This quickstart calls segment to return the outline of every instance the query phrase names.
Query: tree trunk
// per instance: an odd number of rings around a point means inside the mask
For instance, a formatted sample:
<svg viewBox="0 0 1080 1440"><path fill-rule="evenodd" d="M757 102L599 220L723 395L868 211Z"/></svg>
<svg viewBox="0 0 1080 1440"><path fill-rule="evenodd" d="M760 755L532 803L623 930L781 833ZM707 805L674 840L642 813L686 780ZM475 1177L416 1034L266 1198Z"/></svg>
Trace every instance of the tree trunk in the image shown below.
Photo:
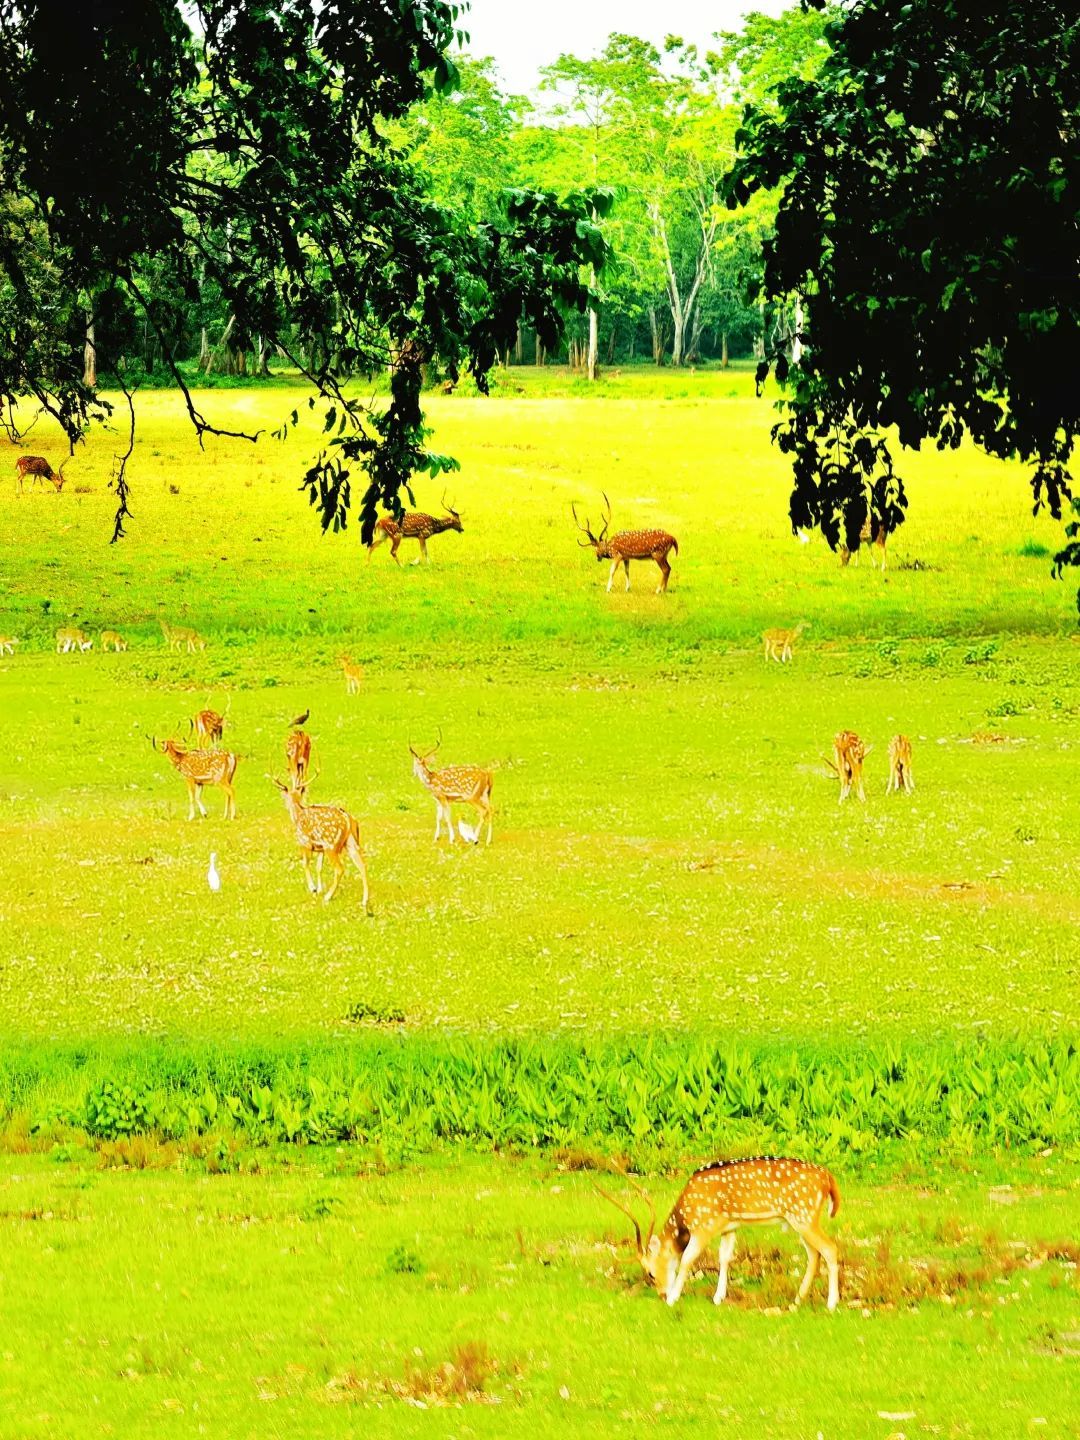
<svg viewBox="0 0 1080 1440"><path fill-rule="evenodd" d="M84 370L83 383L87 388L96 389L98 381L97 376L97 365L94 312L91 308L86 311L86 322L84 352Z"/></svg>
<svg viewBox="0 0 1080 1440"><path fill-rule="evenodd" d="M539 334L535 334L535 364L538 368L544 366L546 358L544 348Z"/></svg>
<svg viewBox="0 0 1080 1440"><path fill-rule="evenodd" d="M210 355L207 331L206 327L202 325L200 335L200 348L197 366L200 371L207 363Z"/></svg>
<svg viewBox="0 0 1080 1440"><path fill-rule="evenodd" d="M517 324L517 329L514 348L514 362L519 366L523 364L523 334L520 318Z"/></svg>
<svg viewBox="0 0 1080 1440"><path fill-rule="evenodd" d="M270 374L268 363L269 349L263 336L258 337L258 356L257 373L260 378L269 378Z"/></svg>
<svg viewBox="0 0 1080 1440"><path fill-rule="evenodd" d="M650 306L648 311L652 344L653 363L661 367L664 362L664 339L656 307Z"/></svg>
<svg viewBox="0 0 1080 1440"><path fill-rule="evenodd" d="M803 352L802 332L804 320L804 315L801 295L796 295L795 304L794 327L794 335L792 345L791 358L792 364L800 364Z"/></svg>
<svg viewBox="0 0 1080 1440"><path fill-rule="evenodd" d="M587 373L589 381L596 381L598 373L598 313L594 307L589 309L589 331L587 361Z"/></svg>
<svg viewBox="0 0 1080 1440"><path fill-rule="evenodd" d="M218 345L207 354L205 373L209 375L212 369L218 351L223 347L227 349L229 340L235 324L235 314L230 316Z"/></svg>
<svg viewBox="0 0 1080 1440"><path fill-rule="evenodd" d="M726 330L722 332L721 343L721 368L726 370L729 364L728 334Z"/></svg>

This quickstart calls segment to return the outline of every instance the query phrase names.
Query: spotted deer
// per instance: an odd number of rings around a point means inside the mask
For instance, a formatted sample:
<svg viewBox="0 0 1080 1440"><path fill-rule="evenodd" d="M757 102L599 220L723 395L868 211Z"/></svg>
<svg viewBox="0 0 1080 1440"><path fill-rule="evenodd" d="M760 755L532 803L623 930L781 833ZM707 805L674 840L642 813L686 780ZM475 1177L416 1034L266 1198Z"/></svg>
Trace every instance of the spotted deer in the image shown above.
<svg viewBox="0 0 1080 1440"><path fill-rule="evenodd" d="M889 773L886 794L903 790L906 794L913 792L915 787L912 770L912 748L909 738L901 734L897 734L890 741L888 749Z"/></svg>
<svg viewBox="0 0 1080 1440"><path fill-rule="evenodd" d="M0 636L0 656L5 654L14 656L15 646L21 642L17 637L5 636Z"/></svg>
<svg viewBox="0 0 1080 1440"><path fill-rule="evenodd" d="M376 547L389 539L391 546L391 557L400 565L397 552L404 539L417 539L421 555L411 563L418 564L423 560L430 563L426 542L435 535L449 531L464 532L459 512L447 503L444 492L442 503L445 512L444 516L438 517L421 512L404 513L400 522L392 517L384 517L377 522L368 549L368 561Z"/></svg>
<svg viewBox="0 0 1080 1440"><path fill-rule="evenodd" d="M339 658L345 679L347 695L355 695L359 693L364 674L363 667L342 654Z"/></svg>
<svg viewBox="0 0 1080 1440"><path fill-rule="evenodd" d="M128 644L125 638L114 630L106 630L101 632L99 643L102 652L112 651L118 653L128 651Z"/></svg>
<svg viewBox="0 0 1080 1440"><path fill-rule="evenodd" d="M209 707L201 709L187 721L189 738L194 732L197 748L215 744L222 739L228 708L226 714L222 714Z"/></svg>
<svg viewBox="0 0 1080 1440"><path fill-rule="evenodd" d="M174 651L192 653L205 650L206 643L203 637L195 630L189 627L174 626L164 621L158 621L168 649Z"/></svg>
<svg viewBox="0 0 1080 1440"><path fill-rule="evenodd" d="M306 731L296 728L291 731L286 740L285 749L288 771L292 788L297 789L306 785L311 753L311 737Z"/></svg>
<svg viewBox="0 0 1080 1440"><path fill-rule="evenodd" d="M597 1186L600 1194L630 1218L634 1228L639 1261L647 1278L670 1307L676 1303L696 1262L711 1243L719 1241L719 1278L713 1304L721 1304L727 1295L728 1271L734 1253L738 1226L783 1221L800 1237L807 1255L807 1267L797 1293L796 1305L806 1299L823 1258L828 1272L828 1311L834 1311L839 1301L838 1247L819 1225L824 1208L835 1217L841 1200L834 1176L822 1166L790 1158L762 1157L743 1160L719 1160L694 1172L678 1199L659 1235L654 1234L655 1210L649 1197L639 1190L651 1210L647 1237L643 1240L637 1219L629 1209Z"/></svg>
<svg viewBox="0 0 1080 1440"><path fill-rule="evenodd" d="M455 843L455 830L451 809L454 803L472 805L479 813L479 822L474 833L477 840L485 822L487 826L487 845L492 841L493 811L491 800L493 776L490 771L478 766L447 766L434 770L429 763L441 744L441 736L432 750L421 753L410 745L414 775L432 794L436 803L436 825L434 842L438 843L442 825L445 820L450 843Z"/></svg>
<svg viewBox="0 0 1080 1440"><path fill-rule="evenodd" d="M76 651L87 652L91 650L93 645L93 638L77 627L61 627L56 633L56 653L65 654Z"/></svg>
<svg viewBox="0 0 1080 1440"><path fill-rule="evenodd" d="M21 496L24 492L24 481L27 476L31 477L35 487L41 479L52 483L57 493L62 490L65 478L63 472L68 460L61 463L59 470L54 471L45 457L25 455L18 458L15 463L17 492Z"/></svg>
<svg viewBox="0 0 1080 1440"><path fill-rule="evenodd" d="M886 557L887 529L881 518L873 517L868 513L859 535L860 546L853 551L845 545L840 545L841 567L847 566L854 555L854 563L858 567L860 550L863 545L871 546L871 563L876 569L880 557L880 567L883 573L886 567Z"/></svg>
<svg viewBox="0 0 1080 1440"><path fill-rule="evenodd" d="M865 803L866 798L862 774L864 759L871 751L872 747L866 746L855 732L847 730L838 733L834 740L834 759L825 761L840 779L840 803L847 798L854 786L861 802Z"/></svg>
<svg viewBox="0 0 1080 1440"><path fill-rule="evenodd" d="M366 863L361 847L358 821L343 808L331 805L307 805L306 800L307 783L285 783L270 776L281 794L295 830L296 839L301 851L305 878L309 892L314 895L322 892L322 868L324 856L328 857L334 874L330 885L323 896L323 903L329 903L338 888L347 856L360 872L363 889L362 901L365 912L369 912L369 889ZM314 854L316 861L316 875L312 875L310 862Z"/></svg>
<svg viewBox="0 0 1080 1440"><path fill-rule="evenodd" d="M808 622L803 621L792 629L773 628L763 632L762 638L764 642L766 663L771 659L783 664L792 659L794 643L808 627Z"/></svg>
<svg viewBox="0 0 1080 1440"><path fill-rule="evenodd" d="M588 539L578 542L581 547L594 549L598 562L607 559L612 561L606 589L610 593L616 573L620 564L624 567L626 592L630 590L630 561L651 559L658 565L662 577L655 593L666 593L671 567L667 557L671 549L678 555L679 548L677 539L665 530L655 529L621 531L608 538L607 534L611 517L610 501L604 492L606 510L599 536L592 533L589 518L583 526L578 519L575 505L571 507L575 523Z"/></svg>
<svg viewBox="0 0 1080 1440"><path fill-rule="evenodd" d="M160 743L151 737L153 747L163 753L186 782L189 799L189 821L194 820L196 807L204 818L208 813L202 802L202 788L208 785L220 787L225 793L224 819L235 819L236 812L233 782L239 758L232 752L220 750L189 749L180 742L169 738Z"/></svg>

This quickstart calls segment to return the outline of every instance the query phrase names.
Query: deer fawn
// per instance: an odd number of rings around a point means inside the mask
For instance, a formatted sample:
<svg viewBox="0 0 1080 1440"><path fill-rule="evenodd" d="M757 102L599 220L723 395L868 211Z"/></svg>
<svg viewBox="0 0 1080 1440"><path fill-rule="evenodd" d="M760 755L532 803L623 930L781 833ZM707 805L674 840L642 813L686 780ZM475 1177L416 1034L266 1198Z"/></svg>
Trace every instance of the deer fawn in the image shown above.
<svg viewBox="0 0 1080 1440"><path fill-rule="evenodd" d="M775 628L763 632L762 638L764 642L766 663L771 659L783 664L792 659L794 643L808 627L808 622L803 621L792 629Z"/></svg>
<svg viewBox="0 0 1080 1440"><path fill-rule="evenodd" d="M473 805L479 812L479 822L474 833L477 841L485 820L487 825L487 845L492 841L493 807L490 800L494 777L490 771L476 766L449 766L434 770L428 763L441 744L441 736L432 749L422 754L410 745L414 775L434 796L436 804L436 818L435 843L439 841L442 822L446 823L450 844L455 843L455 831L451 806L456 803Z"/></svg>
<svg viewBox="0 0 1080 1440"><path fill-rule="evenodd" d="M293 789L300 789L306 784L311 752L311 737L303 729L293 729L287 738L285 748L289 777Z"/></svg>
<svg viewBox="0 0 1080 1440"><path fill-rule="evenodd" d="M49 462L44 457L25 455L18 458L15 465L16 473L17 493L21 496L24 492L24 480L26 476L32 477L35 488L39 480L46 480L52 483L57 493L62 490L64 482L63 470L68 461L62 462L59 470L54 472Z"/></svg>
<svg viewBox="0 0 1080 1440"><path fill-rule="evenodd" d="M872 546L871 555L872 564L876 569L880 558L880 568L884 572L886 565L886 553L887 531L884 522L878 518L874 518L868 513L860 532L860 547L853 552L845 545L840 545L841 566L847 566L854 555L855 566L859 564L859 550L863 544Z"/></svg>
<svg viewBox="0 0 1080 1440"><path fill-rule="evenodd" d="M464 532L459 512L447 503L444 492L442 503L446 514L439 518L420 512L405 513L400 522L391 517L384 517L377 522L368 549L368 561L377 546L389 540L391 544L391 557L400 565L397 553L402 540L415 538L419 543L420 555L413 563L418 565L422 559L430 564L430 557L427 551L427 542L432 536L449 531Z"/></svg>
<svg viewBox="0 0 1080 1440"><path fill-rule="evenodd" d="M0 656L5 654L14 656L14 647L21 641L16 637L4 636L0 636Z"/></svg>
<svg viewBox="0 0 1080 1440"><path fill-rule="evenodd" d="M92 649L93 639L82 630L76 627L63 627L56 632L56 653L61 654L77 651L86 652Z"/></svg>
<svg viewBox="0 0 1080 1440"><path fill-rule="evenodd" d="M236 814L233 784L238 758L233 752L219 750L189 750L179 741L167 739L160 744L151 736L152 746L164 754L185 780L189 797L189 820L194 820L196 805L203 818L208 813L202 802L201 793L204 786L211 785L221 787L225 793L224 819L234 819Z"/></svg>
<svg viewBox="0 0 1080 1440"><path fill-rule="evenodd" d="M910 740L902 734L898 734L891 739L888 747L889 775L886 794L902 790L906 793L912 793L915 789L912 770L912 752Z"/></svg>
<svg viewBox="0 0 1080 1440"><path fill-rule="evenodd" d="M754 1159L717 1161L693 1173L659 1235L654 1234L655 1210L647 1195L641 1192L650 1208L649 1236L643 1241L638 1221L628 1209L601 1189L599 1193L629 1217L634 1227L639 1261L647 1278L671 1307L679 1299L691 1270L708 1245L718 1238L720 1271L713 1303L721 1304L727 1293L728 1269L735 1251L735 1232L740 1225L783 1221L800 1236L807 1255L807 1267L797 1294L796 1305L805 1299L817 1274L819 1260L824 1258L828 1272L828 1310L834 1311L839 1301L838 1249L834 1241L820 1229L820 1217L827 1204L830 1216L838 1213L840 1195L834 1177L824 1167L795 1159L764 1157Z"/></svg>
<svg viewBox="0 0 1080 1440"><path fill-rule="evenodd" d="M577 542L584 548L594 548L597 560L609 559L611 563L607 587L609 594L620 563L624 567L626 592L630 590L630 561L652 559L660 568L661 578L656 594L665 594L671 570L667 556L672 549L678 554L678 540L668 532L658 529L622 531L606 539L611 517L610 501L604 492L606 511L599 535L593 535L588 518L582 526L576 514L576 509L572 504L572 514L579 529L587 536L587 540Z"/></svg>
<svg viewBox="0 0 1080 1440"><path fill-rule="evenodd" d="M210 708L203 708L187 721L189 738L194 731L198 748L214 744L222 739L227 710L225 714L221 714Z"/></svg>
<svg viewBox="0 0 1080 1440"><path fill-rule="evenodd" d="M323 896L324 903L329 903L337 889L344 869L344 856L348 856L360 872L363 888L362 900L365 912L369 912L369 890L366 864L361 847L358 821L343 808L331 805L306 805L307 782L286 784L273 777L269 777L282 795L287 811L295 829L297 842L301 850L305 877L309 892L316 895L322 891L322 865L324 856L328 856L334 873L330 886ZM316 876L312 876L310 863L313 854L316 858Z"/></svg>
<svg viewBox="0 0 1080 1440"><path fill-rule="evenodd" d="M180 651L185 651L192 653L205 650L206 642L198 632L189 627L174 626L163 621L158 621L169 650Z"/></svg>
<svg viewBox="0 0 1080 1440"><path fill-rule="evenodd" d="M342 654L340 661L345 679L347 695L354 695L359 693L363 676L363 667Z"/></svg>
<svg viewBox="0 0 1080 1440"><path fill-rule="evenodd" d="M840 803L848 797L854 785L860 801L864 803L866 799L862 776L863 762L873 747L866 746L855 732L846 730L837 734L834 740L834 760L825 762L833 769L840 781Z"/></svg>
<svg viewBox="0 0 1080 1440"><path fill-rule="evenodd" d="M102 651L124 652L128 650L128 644L124 637L114 630L106 630L101 633L99 643Z"/></svg>

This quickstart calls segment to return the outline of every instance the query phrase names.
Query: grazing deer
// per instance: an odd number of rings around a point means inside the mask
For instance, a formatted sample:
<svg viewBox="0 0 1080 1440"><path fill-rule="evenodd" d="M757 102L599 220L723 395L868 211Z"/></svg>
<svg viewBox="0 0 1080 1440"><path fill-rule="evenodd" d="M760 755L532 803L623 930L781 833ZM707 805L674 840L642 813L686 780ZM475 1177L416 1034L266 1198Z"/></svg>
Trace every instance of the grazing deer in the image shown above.
<svg viewBox="0 0 1080 1440"><path fill-rule="evenodd" d="M287 738L285 748L288 770L292 788L301 789L306 785L311 753L311 737L303 729L293 729Z"/></svg>
<svg viewBox="0 0 1080 1440"><path fill-rule="evenodd" d="M82 630L76 627L63 627L56 632L56 653L63 654L76 651L85 652L92 650L93 639Z"/></svg>
<svg viewBox="0 0 1080 1440"><path fill-rule="evenodd" d="M898 734L891 739L888 747L889 777L886 794L902 790L906 793L912 793L915 789L912 770L912 750L910 740L902 734Z"/></svg>
<svg viewBox="0 0 1080 1440"><path fill-rule="evenodd" d="M287 811L295 829L297 842L301 850L305 877L310 894L322 892L322 865L324 856L328 856L334 873L330 886L323 896L324 903L329 903L337 889L344 869L344 856L348 856L360 872L363 888L362 900L365 912L369 912L369 890L366 863L361 847L358 821L343 808L331 805L306 805L307 782L286 784L273 777L269 777L282 795ZM316 858L316 876L312 876L310 863L313 854Z"/></svg>
<svg viewBox="0 0 1080 1440"><path fill-rule="evenodd" d="M652 559L662 572L656 594L665 594L671 570L667 556L672 549L677 555L679 548L677 539L666 531L657 529L622 531L606 539L611 517L610 501L604 492L606 511L599 535L593 535L588 518L582 526L572 504L572 514L579 529L587 536L587 540L578 542L581 548L594 548L597 560L609 559L611 563L607 586L609 594L620 563L624 567L626 592L630 590L630 561Z"/></svg>
<svg viewBox="0 0 1080 1440"><path fill-rule="evenodd" d="M202 802L201 793L204 786L211 785L221 787L225 793L224 819L234 819L236 814L233 784L238 758L234 753L222 750L190 750L180 742L169 738L160 744L151 736L153 747L164 754L186 781L189 798L189 820L194 820L196 806L203 817L208 813Z"/></svg>
<svg viewBox="0 0 1080 1440"><path fill-rule="evenodd" d="M860 547L853 552L845 545L840 545L841 567L847 566L854 555L855 566L859 564L859 551L863 545L872 545L871 556L872 564L876 569L880 558L880 567L883 573L886 567L886 554L887 530L883 521L878 518L874 518L868 513L860 532Z"/></svg>
<svg viewBox="0 0 1080 1440"><path fill-rule="evenodd" d="M169 650L191 653L205 650L206 642L198 632L189 627L174 626L164 621L158 621Z"/></svg>
<svg viewBox="0 0 1080 1440"><path fill-rule="evenodd" d="M16 637L4 636L0 636L0 656L5 654L14 656L14 647L21 641Z"/></svg>
<svg viewBox="0 0 1080 1440"><path fill-rule="evenodd" d="M346 686L347 695L354 695L359 693L363 676L363 667L342 654L339 658L343 670Z"/></svg>
<svg viewBox="0 0 1080 1440"><path fill-rule="evenodd" d="M451 806L456 803L473 805L479 812L479 821L475 831L475 843L486 820L487 827L487 845L492 841L493 808L491 801L493 778L492 772L477 766L448 766L435 770L428 763L441 745L441 736L432 749L422 754L410 745L415 776L434 796L436 804L436 827L434 841L438 843L442 824L445 819L451 845L456 842Z"/></svg>
<svg viewBox="0 0 1080 1440"><path fill-rule="evenodd" d="M741 1224L757 1225L780 1219L800 1236L807 1255L807 1267L797 1294L796 1305L805 1299L817 1274L819 1260L824 1258L828 1272L828 1310L834 1311L839 1301L838 1249L834 1241L820 1229L820 1217L827 1204L831 1217L838 1213L840 1195L833 1175L823 1167L796 1159L765 1157L750 1159L717 1161L693 1173L659 1235L654 1234L655 1210L647 1195L641 1192L650 1208L649 1236L643 1241L638 1222L629 1209L602 1190L598 1192L629 1217L634 1227L639 1261L646 1276L670 1307L678 1301L692 1268L710 1243L719 1238L720 1275L713 1303L722 1304L727 1292L728 1269L735 1250L735 1232Z"/></svg>
<svg viewBox="0 0 1080 1440"><path fill-rule="evenodd" d="M792 659L794 643L808 627L808 622L803 621L792 629L773 628L763 632L762 638L764 642L766 663L771 659L783 664Z"/></svg>
<svg viewBox="0 0 1080 1440"><path fill-rule="evenodd" d="M44 457L25 455L18 458L15 465L16 473L17 493L21 496L24 492L24 480L26 476L32 477L35 488L40 480L46 480L52 483L57 493L62 490L64 482L63 470L68 461L62 462L59 470L54 472L49 462Z"/></svg>
<svg viewBox="0 0 1080 1440"><path fill-rule="evenodd" d="M419 542L420 556L412 563L419 564L422 559L430 564L430 557L427 551L427 541L434 535L448 531L464 532L459 512L447 503L444 492L442 503L446 514L440 518L421 512L404 513L400 522L391 517L384 517L377 522L368 549L368 561L377 546L389 540L391 544L391 557L400 565L397 553L402 540L414 538Z"/></svg>
<svg viewBox="0 0 1080 1440"><path fill-rule="evenodd" d="M113 651L118 653L128 651L128 644L124 637L114 630L104 630L100 636L100 647L103 652Z"/></svg>
<svg viewBox="0 0 1080 1440"><path fill-rule="evenodd" d="M187 721L189 738L194 731L198 748L214 744L222 739L226 719L231 697L224 715L210 708L203 708Z"/></svg>
<svg viewBox="0 0 1080 1440"><path fill-rule="evenodd" d="M837 734L834 740L834 759L825 761L834 770L840 781L840 804L849 795L854 785L860 801L864 803L866 799L862 775L863 763L872 748L864 745L859 736L854 732L846 730Z"/></svg>

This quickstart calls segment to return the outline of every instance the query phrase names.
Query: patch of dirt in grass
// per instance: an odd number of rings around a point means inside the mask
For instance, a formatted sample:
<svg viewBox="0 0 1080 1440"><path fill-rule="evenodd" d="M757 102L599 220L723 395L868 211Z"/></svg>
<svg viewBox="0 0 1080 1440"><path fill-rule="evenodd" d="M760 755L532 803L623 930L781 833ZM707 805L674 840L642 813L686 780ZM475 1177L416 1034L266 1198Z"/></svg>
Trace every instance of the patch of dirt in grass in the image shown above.
<svg viewBox="0 0 1080 1440"><path fill-rule="evenodd" d="M377 1403L384 1397L396 1398L419 1409L453 1407L476 1403L500 1404L506 1395L493 1393L490 1387L496 1382L520 1373L518 1367L509 1367L495 1357L484 1342L466 1342L454 1347L448 1359L431 1366L420 1365L421 1356L407 1361L402 1378L364 1376L351 1369L327 1382L324 1396L330 1403Z"/></svg>

